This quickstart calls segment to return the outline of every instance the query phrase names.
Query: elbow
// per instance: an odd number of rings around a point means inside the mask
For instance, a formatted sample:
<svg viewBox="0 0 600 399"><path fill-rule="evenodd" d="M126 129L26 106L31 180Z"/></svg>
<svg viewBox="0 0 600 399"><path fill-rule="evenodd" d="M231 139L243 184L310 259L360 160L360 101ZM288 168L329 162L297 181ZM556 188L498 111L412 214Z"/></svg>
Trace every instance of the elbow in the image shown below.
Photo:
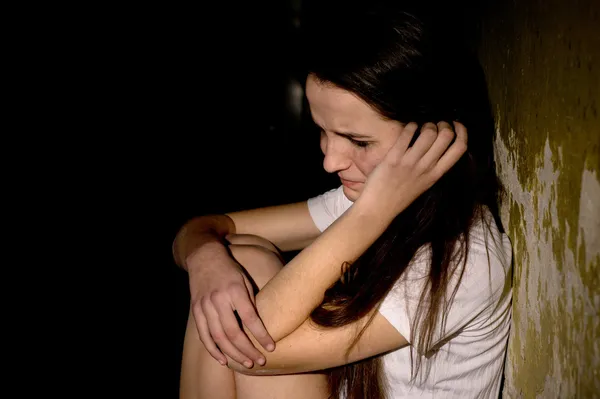
<svg viewBox="0 0 600 399"><path fill-rule="evenodd" d="M228 363L228 368L233 371L237 373L249 376L262 376L277 375L273 371L265 368L258 368L255 366L249 369L242 365Z"/></svg>
<svg viewBox="0 0 600 399"><path fill-rule="evenodd" d="M250 376L269 376L287 374L293 374L290 370L286 370L271 368L268 367L268 360L267 365L263 366L259 366L255 364L252 368L248 368L236 362L231 359L228 359L227 367L231 370L237 373Z"/></svg>
<svg viewBox="0 0 600 399"><path fill-rule="evenodd" d="M247 375L253 376L258 375L269 375L259 371L265 367L261 367L255 363L252 368L248 368L241 364L237 362L228 356L226 354L227 362L227 367L231 370L237 373Z"/></svg>
<svg viewBox="0 0 600 399"><path fill-rule="evenodd" d="M237 373L247 375L255 375L254 371L253 369L249 369L242 365L230 359L228 359L227 366L229 369Z"/></svg>

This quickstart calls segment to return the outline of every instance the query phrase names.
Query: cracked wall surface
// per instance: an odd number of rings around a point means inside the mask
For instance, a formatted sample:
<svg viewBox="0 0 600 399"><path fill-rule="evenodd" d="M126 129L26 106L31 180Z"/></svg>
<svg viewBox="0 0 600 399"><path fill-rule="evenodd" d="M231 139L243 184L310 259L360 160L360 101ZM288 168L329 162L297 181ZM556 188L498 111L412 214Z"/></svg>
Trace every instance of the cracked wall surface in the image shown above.
<svg viewBox="0 0 600 399"><path fill-rule="evenodd" d="M481 25L480 57L485 70L496 123L496 154L499 173L507 193L502 210L502 218L514 246L513 320L506 363L503 398L600 398L600 117L600 1L526 0L519 2L498 2L491 4Z"/></svg>

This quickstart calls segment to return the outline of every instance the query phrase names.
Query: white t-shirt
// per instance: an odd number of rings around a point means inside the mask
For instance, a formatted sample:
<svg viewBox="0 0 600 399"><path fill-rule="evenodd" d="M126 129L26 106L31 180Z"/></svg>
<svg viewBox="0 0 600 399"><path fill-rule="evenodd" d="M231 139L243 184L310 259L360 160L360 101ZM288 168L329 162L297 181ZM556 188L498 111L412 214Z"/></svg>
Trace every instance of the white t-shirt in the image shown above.
<svg viewBox="0 0 600 399"><path fill-rule="evenodd" d="M511 316L511 266L512 250L508 236L500 233L488 210L486 223L477 222L471 230L467 261L461 282L447 314L444 333L436 329L434 340L435 355L428 359L413 349L413 356L421 356L423 368L429 360L432 364L428 377L424 382L415 381L411 383L411 367L410 346L399 349L383 356L384 371L387 378L389 398L441 398L445 399L498 398ZM412 345L416 338L411 335L411 327L425 280L424 276L429 268L429 252L427 248L421 248L409 267L384 300L379 311ZM345 196L340 187L308 200L309 211L317 227L323 231L347 210L353 204ZM456 285L454 284L448 290L450 294Z"/></svg>

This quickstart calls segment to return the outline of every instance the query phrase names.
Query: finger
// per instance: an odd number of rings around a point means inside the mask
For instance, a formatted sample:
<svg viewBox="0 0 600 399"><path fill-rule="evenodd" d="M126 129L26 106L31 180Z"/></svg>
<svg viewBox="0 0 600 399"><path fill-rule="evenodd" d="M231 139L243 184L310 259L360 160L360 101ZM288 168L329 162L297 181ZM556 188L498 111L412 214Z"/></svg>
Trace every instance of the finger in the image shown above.
<svg viewBox="0 0 600 399"><path fill-rule="evenodd" d="M456 137L455 141L440 159L434 169L435 173L440 176L447 172L462 156L466 152L468 139L467 134L467 130L464 125L458 122L454 122Z"/></svg>
<svg viewBox="0 0 600 399"><path fill-rule="evenodd" d="M241 328L230 304L222 302L215 302L215 307L218 313L221 324L225 334L234 347L247 357L261 365L264 365L265 360L262 354L257 350ZM245 301L250 301L247 297Z"/></svg>
<svg viewBox="0 0 600 399"><path fill-rule="evenodd" d="M408 161L409 160L416 162L422 158L434 143L437 137L438 133L436 124L431 123L426 123L422 126L420 134L418 138L413 145L407 152Z"/></svg>
<svg viewBox="0 0 600 399"><path fill-rule="evenodd" d="M226 357L220 352L210 335L207 321L199 307L193 309L196 324L198 329L199 337L209 354L223 365L226 365L227 363Z"/></svg>
<svg viewBox="0 0 600 399"><path fill-rule="evenodd" d="M396 142L388 152L387 157L391 163L397 163L403 157L407 150L418 127L417 123L411 122L405 125Z"/></svg>
<svg viewBox="0 0 600 399"><path fill-rule="evenodd" d="M468 136L466 127L460 122L456 121L453 122L454 127L454 131L455 131L457 136L457 140L463 141L466 146L468 143Z"/></svg>
<svg viewBox="0 0 600 399"><path fill-rule="evenodd" d="M275 347L274 341L266 329L262 321L258 315L255 307L252 302L249 302L248 293L236 290L231 295L235 308L243 323L255 338L263 347L266 351L273 351Z"/></svg>
<svg viewBox="0 0 600 399"><path fill-rule="evenodd" d="M255 301L255 296L258 291L258 290L257 286L256 289L254 286L244 274L244 281L248 295L254 306L255 306L256 302Z"/></svg>
<svg viewBox="0 0 600 399"><path fill-rule="evenodd" d="M454 132L454 130L452 126L448 123L445 121L441 121L437 123L438 134L447 129L453 132Z"/></svg>
<svg viewBox="0 0 600 399"><path fill-rule="evenodd" d="M210 333L214 341L222 352L237 362L249 368L253 366L252 360L239 351L229 340L223 329L219 316L212 302L208 301L203 304L203 310L206 317Z"/></svg>
<svg viewBox="0 0 600 399"><path fill-rule="evenodd" d="M427 152L422 158L420 162L425 169L428 170L433 167L447 150L454 139L455 134L450 125L444 121L437 124L438 132L436 140Z"/></svg>

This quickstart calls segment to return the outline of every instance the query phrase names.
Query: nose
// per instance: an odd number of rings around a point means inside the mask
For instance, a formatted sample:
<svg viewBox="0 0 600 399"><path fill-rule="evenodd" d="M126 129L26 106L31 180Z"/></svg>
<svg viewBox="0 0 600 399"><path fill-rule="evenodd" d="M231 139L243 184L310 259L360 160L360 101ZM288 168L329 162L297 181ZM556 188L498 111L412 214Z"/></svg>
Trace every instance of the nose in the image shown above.
<svg viewBox="0 0 600 399"><path fill-rule="evenodd" d="M340 143L336 143L336 140L328 140L323 147L324 158L323 165L326 172L331 173L335 173L349 168L351 164L351 159L347 155L343 149L338 147Z"/></svg>

